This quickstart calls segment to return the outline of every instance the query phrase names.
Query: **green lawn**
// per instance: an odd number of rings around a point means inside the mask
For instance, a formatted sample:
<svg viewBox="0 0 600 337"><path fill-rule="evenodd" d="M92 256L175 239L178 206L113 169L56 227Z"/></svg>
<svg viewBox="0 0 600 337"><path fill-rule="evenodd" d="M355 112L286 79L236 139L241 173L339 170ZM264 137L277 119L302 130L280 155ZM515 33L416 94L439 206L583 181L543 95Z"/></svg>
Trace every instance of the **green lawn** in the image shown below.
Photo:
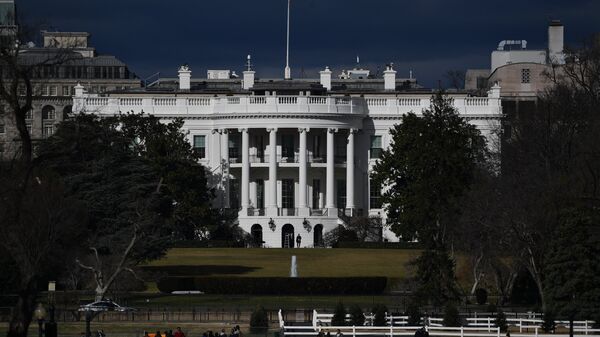
<svg viewBox="0 0 600 337"><path fill-rule="evenodd" d="M419 255L419 251L415 250L385 249L226 249L212 248L208 249L186 248L171 249L165 258L151 262L149 266L214 266L214 271L208 276L236 276L249 277L272 276L284 277L289 275L291 256L297 255L299 276L316 277L378 276L383 276L396 279L404 279L412 273L408 262ZM239 272L235 272L236 266L240 267ZM228 270L221 274L219 270Z"/></svg>

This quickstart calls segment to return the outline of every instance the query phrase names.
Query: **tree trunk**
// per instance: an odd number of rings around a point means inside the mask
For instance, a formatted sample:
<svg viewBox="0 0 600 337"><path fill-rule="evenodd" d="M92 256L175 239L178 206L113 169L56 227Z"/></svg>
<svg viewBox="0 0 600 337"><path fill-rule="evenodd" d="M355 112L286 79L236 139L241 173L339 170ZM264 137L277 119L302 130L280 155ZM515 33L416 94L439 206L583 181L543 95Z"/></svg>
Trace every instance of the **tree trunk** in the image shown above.
<svg viewBox="0 0 600 337"><path fill-rule="evenodd" d="M570 318L569 323L569 336L572 337L574 336L574 319L572 318Z"/></svg>
<svg viewBox="0 0 600 337"><path fill-rule="evenodd" d="M19 292L18 301L13 310L8 332L6 337L26 337L32 320L33 312L35 308L35 303L37 292L34 281L32 281L25 287L27 288Z"/></svg>

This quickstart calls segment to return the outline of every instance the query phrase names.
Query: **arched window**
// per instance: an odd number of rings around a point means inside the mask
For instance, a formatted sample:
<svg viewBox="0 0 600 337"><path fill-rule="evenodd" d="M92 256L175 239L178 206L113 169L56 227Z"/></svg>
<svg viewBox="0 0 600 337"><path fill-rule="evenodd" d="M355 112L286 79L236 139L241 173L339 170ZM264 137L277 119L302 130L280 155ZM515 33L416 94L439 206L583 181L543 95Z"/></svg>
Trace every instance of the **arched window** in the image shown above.
<svg viewBox="0 0 600 337"><path fill-rule="evenodd" d="M313 242L314 247L324 247L323 236L323 225L321 224L317 224L313 229L314 244Z"/></svg>
<svg viewBox="0 0 600 337"><path fill-rule="evenodd" d="M289 224L285 224L282 228L282 248L294 248L295 239L294 234L294 229L293 225Z"/></svg>
<svg viewBox="0 0 600 337"><path fill-rule="evenodd" d="M56 118L55 113L55 109L53 106L47 105L48 106L44 106L42 110L42 119L45 120L53 120Z"/></svg>
<svg viewBox="0 0 600 337"><path fill-rule="evenodd" d="M263 230L261 225L259 224L254 224L251 228L251 233L253 242L252 242L255 247L262 247L263 245Z"/></svg>

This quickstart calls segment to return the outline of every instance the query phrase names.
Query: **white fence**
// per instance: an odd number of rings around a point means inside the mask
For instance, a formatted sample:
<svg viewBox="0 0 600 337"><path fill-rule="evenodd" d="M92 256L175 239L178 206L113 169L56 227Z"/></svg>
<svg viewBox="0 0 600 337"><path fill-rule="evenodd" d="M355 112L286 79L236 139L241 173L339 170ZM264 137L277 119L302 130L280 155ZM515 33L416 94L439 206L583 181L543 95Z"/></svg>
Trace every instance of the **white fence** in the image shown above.
<svg viewBox="0 0 600 337"><path fill-rule="evenodd" d="M321 331L336 333L338 329L345 335L354 337L359 336L413 336L417 330L423 326L408 326L408 316L394 316L386 314L387 326L372 326L373 320L373 314L365 314L365 326L330 326L334 314L320 313L313 309L312 324L304 326L286 325L280 310L279 315L282 336L313 336ZM495 317L478 317L466 319L467 326L461 327L444 327L442 318L428 317L424 328L433 336L482 337L500 337L504 335L495 324ZM541 328L542 320L538 318L507 318L507 325L519 328L519 333L512 333L513 337L535 336L544 337L566 337L568 334L543 334ZM592 329L593 321L574 321L574 334L600 337L600 329ZM556 326L568 328L569 321L555 321ZM346 315L346 320L350 321L350 315ZM530 316L537 317L535 314Z"/></svg>

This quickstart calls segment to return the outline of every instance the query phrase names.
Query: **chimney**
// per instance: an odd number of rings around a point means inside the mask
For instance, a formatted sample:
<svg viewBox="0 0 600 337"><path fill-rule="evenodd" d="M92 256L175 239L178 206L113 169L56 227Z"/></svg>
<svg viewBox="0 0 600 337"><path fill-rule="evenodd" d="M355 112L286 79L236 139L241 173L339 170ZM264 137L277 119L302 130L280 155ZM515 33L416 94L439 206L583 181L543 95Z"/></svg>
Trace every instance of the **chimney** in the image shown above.
<svg viewBox="0 0 600 337"><path fill-rule="evenodd" d="M249 70L243 72L243 80L242 85L244 90L248 90L252 88L254 86L255 78L255 71Z"/></svg>
<svg viewBox="0 0 600 337"><path fill-rule="evenodd" d="M396 72L393 68L393 64L391 64L387 66L385 71L384 72L384 89L387 90L395 90L396 88Z"/></svg>
<svg viewBox="0 0 600 337"><path fill-rule="evenodd" d="M185 64L180 67L178 72L179 74L179 89L182 90L190 90L191 88L191 71L188 65L186 64Z"/></svg>
<svg viewBox="0 0 600 337"><path fill-rule="evenodd" d="M550 63L555 64L564 64L564 27L560 20L552 20L548 28L548 58Z"/></svg>
<svg viewBox="0 0 600 337"><path fill-rule="evenodd" d="M320 71L320 83L322 86L328 90L331 90L332 88L331 79L332 77L332 73L328 66L324 69L326 70Z"/></svg>

